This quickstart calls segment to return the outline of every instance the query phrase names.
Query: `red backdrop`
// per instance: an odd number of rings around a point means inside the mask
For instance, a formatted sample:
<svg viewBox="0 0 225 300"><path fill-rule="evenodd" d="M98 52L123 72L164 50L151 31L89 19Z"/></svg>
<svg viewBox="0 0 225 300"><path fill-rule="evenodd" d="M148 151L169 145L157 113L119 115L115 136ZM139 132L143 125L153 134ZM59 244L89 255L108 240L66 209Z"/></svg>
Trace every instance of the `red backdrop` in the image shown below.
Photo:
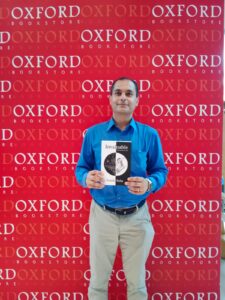
<svg viewBox="0 0 225 300"><path fill-rule="evenodd" d="M87 190L78 186L73 175L85 130L91 125L110 118L111 112L108 102L108 94L112 81L119 76L129 76L137 79L141 92L140 104L135 113L135 118L158 129L163 143L166 164L170 171L167 184L160 192L149 197L148 202L156 234L147 266L146 278L150 299L197 299L212 300L219 299L220 231L220 219L222 124L222 95L223 1L149 1L85 1L38 1L7 0L1 2L0 15L0 44L1 56L0 61L1 121L1 160L2 168L0 213L0 299L49 299L53 300L64 299L76 300L87 299L87 289L90 275L88 262L89 248L88 216L91 197ZM125 299L126 286L119 250L110 282L110 299Z"/></svg>

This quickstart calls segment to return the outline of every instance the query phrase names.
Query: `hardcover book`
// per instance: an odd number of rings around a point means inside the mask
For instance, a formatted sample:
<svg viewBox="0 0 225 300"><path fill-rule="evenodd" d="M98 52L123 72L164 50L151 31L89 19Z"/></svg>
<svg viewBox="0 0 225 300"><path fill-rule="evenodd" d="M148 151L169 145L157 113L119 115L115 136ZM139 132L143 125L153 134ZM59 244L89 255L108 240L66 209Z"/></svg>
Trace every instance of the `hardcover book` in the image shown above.
<svg viewBox="0 0 225 300"><path fill-rule="evenodd" d="M104 173L105 177L105 185L124 185L125 182L130 175L131 155L131 142L125 141L102 141L101 150L101 169Z"/></svg>

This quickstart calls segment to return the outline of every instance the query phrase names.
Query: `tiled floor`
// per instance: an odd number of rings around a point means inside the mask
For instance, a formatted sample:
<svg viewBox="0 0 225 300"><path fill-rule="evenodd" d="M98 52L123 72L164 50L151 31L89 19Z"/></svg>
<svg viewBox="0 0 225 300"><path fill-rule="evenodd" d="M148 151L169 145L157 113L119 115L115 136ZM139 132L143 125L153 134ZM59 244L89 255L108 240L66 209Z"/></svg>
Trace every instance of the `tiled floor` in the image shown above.
<svg viewBox="0 0 225 300"><path fill-rule="evenodd" d="M221 268L220 283L220 290L221 296L220 294L220 299L223 300L225 299L225 259L221 259Z"/></svg>

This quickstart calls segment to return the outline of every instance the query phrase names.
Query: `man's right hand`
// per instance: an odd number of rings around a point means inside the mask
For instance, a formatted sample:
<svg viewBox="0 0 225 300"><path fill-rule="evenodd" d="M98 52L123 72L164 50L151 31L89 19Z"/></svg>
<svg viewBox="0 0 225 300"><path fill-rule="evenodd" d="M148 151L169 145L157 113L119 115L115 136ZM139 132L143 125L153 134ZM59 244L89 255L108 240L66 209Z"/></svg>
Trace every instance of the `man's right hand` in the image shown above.
<svg viewBox="0 0 225 300"><path fill-rule="evenodd" d="M104 180L104 176L103 172L96 170L91 170L93 171L89 171L87 175L86 182L88 188L96 189L100 189L104 188L105 185Z"/></svg>

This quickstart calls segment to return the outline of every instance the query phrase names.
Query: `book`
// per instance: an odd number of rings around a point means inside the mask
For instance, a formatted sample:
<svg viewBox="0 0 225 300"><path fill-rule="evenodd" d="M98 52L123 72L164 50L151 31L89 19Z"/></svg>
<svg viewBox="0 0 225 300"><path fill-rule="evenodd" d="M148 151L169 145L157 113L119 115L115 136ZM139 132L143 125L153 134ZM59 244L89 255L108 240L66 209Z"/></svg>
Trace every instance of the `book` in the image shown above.
<svg viewBox="0 0 225 300"><path fill-rule="evenodd" d="M104 141L103 139L101 146L101 171L103 171L105 178L105 185L124 185L125 182L130 175L131 161L131 142L127 141Z"/></svg>

